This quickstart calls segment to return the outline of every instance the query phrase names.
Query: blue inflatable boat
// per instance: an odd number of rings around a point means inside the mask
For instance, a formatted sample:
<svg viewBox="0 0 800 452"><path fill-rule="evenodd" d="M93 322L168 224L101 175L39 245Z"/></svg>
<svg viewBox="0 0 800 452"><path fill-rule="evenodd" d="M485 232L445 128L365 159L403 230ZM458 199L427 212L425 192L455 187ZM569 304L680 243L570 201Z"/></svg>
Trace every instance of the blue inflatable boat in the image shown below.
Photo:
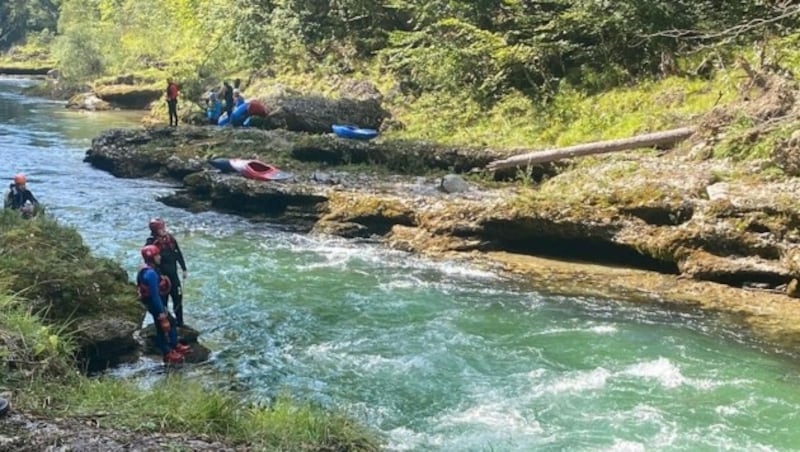
<svg viewBox="0 0 800 452"><path fill-rule="evenodd" d="M359 127L351 125L333 125L332 127L333 133L342 138L361 140L369 140L378 136L378 131L374 129L359 128Z"/></svg>

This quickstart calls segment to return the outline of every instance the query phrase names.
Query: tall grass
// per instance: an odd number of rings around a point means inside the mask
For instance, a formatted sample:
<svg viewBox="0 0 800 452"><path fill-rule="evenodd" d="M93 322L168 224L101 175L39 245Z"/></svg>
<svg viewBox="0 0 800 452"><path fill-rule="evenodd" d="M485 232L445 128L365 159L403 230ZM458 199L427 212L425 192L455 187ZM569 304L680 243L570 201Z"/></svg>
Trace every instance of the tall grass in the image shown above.
<svg viewBox="0 0 800 452"><path fill-rule="evenodd" d="M112 378L89 379L84 377L73 377L67 386L57 382L38 381L29 386L22 399L24 406L32 411L42 412L40 401L46 397L49 401L46 413L60 417L83 416L99 417L107 427L122 427L149 433L183 433L189 435L200 435L232 443L245 444L265 450L339 450L370 451L379 449L380 444L375 434L344 416L309 404L296 402L288 396L281 397L271 404L261 405L243 402L238 395L220 390L211 390L201 383L178 374L167 374L149 389L141 389L128 382Z"/></svg>

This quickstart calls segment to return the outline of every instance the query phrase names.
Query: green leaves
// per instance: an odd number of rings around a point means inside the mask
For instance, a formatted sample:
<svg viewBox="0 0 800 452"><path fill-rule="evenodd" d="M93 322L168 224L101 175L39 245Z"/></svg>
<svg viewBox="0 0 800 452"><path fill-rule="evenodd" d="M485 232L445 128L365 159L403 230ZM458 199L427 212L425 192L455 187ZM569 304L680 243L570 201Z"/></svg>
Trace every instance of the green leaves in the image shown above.
<svg viewBox="0 0 800 452"><path fill-rule="evenodd" d="M391 46L382 53L388 67L405 77L411 78L421 85L423 89L444 91L454 93L466 89L477 101L486 102L501 91L510 63L514 61L515 48L507 44L503 37L454 18L448 18L433 24L420 31L391 33L389 40Z"/></svg>

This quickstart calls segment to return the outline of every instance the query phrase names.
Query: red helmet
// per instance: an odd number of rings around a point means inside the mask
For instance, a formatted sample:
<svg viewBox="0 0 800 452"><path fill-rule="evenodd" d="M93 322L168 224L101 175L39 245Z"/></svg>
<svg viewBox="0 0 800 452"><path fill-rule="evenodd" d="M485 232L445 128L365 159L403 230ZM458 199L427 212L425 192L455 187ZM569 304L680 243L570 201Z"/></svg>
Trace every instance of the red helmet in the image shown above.
<svg viewBox="0 0 800 452"><path fill-rule="evenodd" d="M160 249L155 245L145 245L141 250L141 255L145 261L152 261L156 256L160 255Z"/></svg>
<svg viewBox="0 0 800 452"><path fill-rule="evenodd" d="M149 221L149 228L153 234L166 228L165 221L160 218L154 218Z"/></svg>
<svg viewBox="0 0 800 452"><path fill-rule="evenodd" d="M18 185L26 184L26 177L24 174L20 173L14 176L14 183Z"/></svg>

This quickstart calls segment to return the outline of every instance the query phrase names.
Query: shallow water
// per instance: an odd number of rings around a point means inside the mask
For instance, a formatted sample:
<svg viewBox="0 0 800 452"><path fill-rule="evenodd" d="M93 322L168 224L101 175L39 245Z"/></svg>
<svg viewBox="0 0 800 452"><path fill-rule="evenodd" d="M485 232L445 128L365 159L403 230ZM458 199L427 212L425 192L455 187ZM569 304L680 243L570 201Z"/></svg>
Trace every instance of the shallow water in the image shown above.
<svg viewBox="0 0 800 452"><path fill-rule="evenodd" d="M657 305L638 305L615 300L547 295L532 285L458 264L433 262L370 245L329 238L298 235L231 216L214 213L193 214L161 205L154 198L171 191L170 185L151 181L116 179L81 162L90 139L105 128L134 125L133 115L67 112L62 104L17 95L25 80L0 80L0 178L7 180L17 171L28 173L30 188L59 220L78 229L96 253L118 260L133 276L150 217L163 215L186 253L190 270L185 299L188 322L203 331L202 340L215 351L210 367L220 382L232 383L248 397L265 401L286 390L298 397L344 411L383 432L391 450L734 450L790 450L799 445L800 390L798 367L793 360L748 340L730 321L696 311L670 312ZM117 371L118 376L133 376L144 363Z"/></svg>

